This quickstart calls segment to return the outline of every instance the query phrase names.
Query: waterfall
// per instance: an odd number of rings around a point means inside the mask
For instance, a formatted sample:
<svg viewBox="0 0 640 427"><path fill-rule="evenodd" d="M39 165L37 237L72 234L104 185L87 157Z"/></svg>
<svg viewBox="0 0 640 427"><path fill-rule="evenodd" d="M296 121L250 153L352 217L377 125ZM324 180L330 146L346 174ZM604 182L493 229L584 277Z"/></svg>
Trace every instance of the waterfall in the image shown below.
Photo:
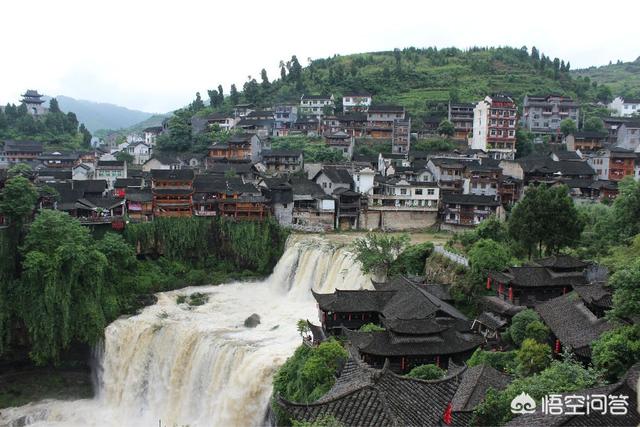
<svg viewBox="0 0 640 427"><path fill-rule="evenodd" d="M317 307L310 291L331 292L335 289L371 288L371 279L363 275L346 248L338 247L321 238L292 236L272 275L264 281L231 283L217 286L193 287L158 294L158 302L135 316L118 319L106 328L100 364L96 369L99 387L95 399L72 401L43 401L0 411L0 425L75 426L254 426L263 424L272 388L272 376L301 342L296 326L296 321L303 318L318 323ZM177 302L178 296L202 293L209 297L205 304L197 306ZM253 313L260 315L261 323L255 328L244 328L244 320Z"/></svg>

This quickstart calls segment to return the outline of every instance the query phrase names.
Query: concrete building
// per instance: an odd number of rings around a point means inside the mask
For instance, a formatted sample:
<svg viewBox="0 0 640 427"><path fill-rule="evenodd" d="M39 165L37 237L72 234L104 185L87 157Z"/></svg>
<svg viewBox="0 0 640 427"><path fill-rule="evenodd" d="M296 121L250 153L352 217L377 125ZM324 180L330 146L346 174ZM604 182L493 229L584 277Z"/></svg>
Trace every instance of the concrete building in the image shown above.
<svg viewBox="0 0 640 427"><path fill-rule="evenodd" d="M372 97L370 94L362 93L348 93L343 96L342 100L343 110L344 113L357 112L367 112L372 102Z"/></svg>
<svg viewBox="0 0 640 427"><path fill-rule="evenodd" d="M335 106L334 96L332 95L302 95L300 102L300 110L302 114L305 114L317 116L322 116L327 112L330 114L334 114Z"/></svg>
<svg viewBox="0 0 640 427"><path fill-rule="evenodd" d="M614 111L615 116L625 117L629 117L635 114L640 114L640 99L625 98L618 95L608 106L608 108Z"/></svg>
<svg viewBox="0 0 640 427"><path fill-rule="evenodd" d="M466 141L473 128L474 104L470 103L449 103L448 108L448 119L455 127L454 139Z"/></svg>
<svg viewBox="0 0 640 427"><path fill-rule="evenodd" d="M516 140L515 136L517 115L516 105L511 97L504 95L495 95L493 96L487 96L484 100L479 102L474 109L473 136L471 140L471 149L486 151L493 159L514 159L516 150L515 144Z"/></svg>
<svg viewBox="0 0 640 427"><path fill-rule="evenodd" d="M161 126L152 126L154 127L149 127L144 129L143 131L144 135L144 141L147 145L147 146L151 147L155 146L158 134L159 136L162 131L163 131L163 127Z"/></svg>
<svg viewBox="0 0 640 427"><path fill-rule="evenodd" d="M579 128L579 104L570 98L558 95L549 95L542 97L537 97L526 95L524 99L522 122L523 126L537 136L550 136L560 138L560 124L563 119L571 119Z"/></svg>
<svg viewBox="0 0 640 427"><path fill-rule="evenodd" d="M617 132L617 146L636 151L640 151L640 118L636 121L631 121L621 124Z"/></svg>

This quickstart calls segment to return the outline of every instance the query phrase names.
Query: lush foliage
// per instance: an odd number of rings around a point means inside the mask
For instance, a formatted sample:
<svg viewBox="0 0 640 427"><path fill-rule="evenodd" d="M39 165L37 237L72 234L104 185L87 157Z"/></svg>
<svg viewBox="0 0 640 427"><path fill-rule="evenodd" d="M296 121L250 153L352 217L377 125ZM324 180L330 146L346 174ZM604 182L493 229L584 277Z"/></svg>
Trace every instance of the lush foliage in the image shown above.
<svg viewBox="0 0 640 427"><path fill-rule="evenodd" d="M346 159L341 152L327 146L321 138L313 138L302 136L289 136L287 137L278 137L273 139L272 144L272 149L301 150L303 153L305 163L331 162L341 162Z"/></svg>
<svg viewBox="0 0 640 427"><path fill-rule="evenodd" d="M412 378L426 380L434 380L441 379L447 373L443 369L433 364L426 364L415 367L405 376Z"/></svg>
<svg viewBox="0 0 640 427"><path fill-rule="evenodd" d="M511 325L508 329L508 334L512 341L519 347L525 339L530 338L543 338L539 332L540 329L538 323L542 323L538 313L531 309L525 309L514 316L512 320ZM528 327L533 323L535 327L530 328ZM539 342L543 342L545 339L540 339ZM538 336L531 336L531 334L536 335Z"/></svg>
<svg viewBox="0 0 640 427"><path fill-rule="evenodd" d="M470 266L470 279L479 289L485 281L490 271L502 271L507 267L514 264L514 260L509 250L505 245L490 239L481 239L472 245L468 253L468 257Z"/></svg>
<svg viewBox="0 0 640 427"><path fill-rule="evenodd" d="M522 343L521 348L516 353L517 366L516 370L519 376L525 377L541 371L547 367L551 361L551 349L548 344L540 343L535 340L527 337Z"/></svg>
<svg viewBox="0 0 640 427"><path fill-rule="evenodd" d="M516 351L499 352L497 351L486 351L478 348L467 362L468 367L472 367L484 364L490 366L499 371L503 372L514 373L517 365L516 358Z"/></svg>
<svg viewBox="0 0 640 427"><path fill-rule="evenodd" d="M632 365L640 360L640 325L626 325L604 333L601 337L592 344L592 359L595 366L605 372L608 380L615 381L621 377Z"/></svg>
<svg viewBox="0 0 640 427"><path fill-rule="evenodd" d="M596 386L598 382L596 373L590 369L585 369L581 364L566 358L564 361L553 361L549 367L538 374L514 380L505 390L498 392L492 389L487 393L485 399L474 411L473 425L492 426L501 425L509 421L513 416L510 410L510 401L522 392L528 393L533 398L538 401L544 396L550 394L568 392Z"/></svg>
<svg viewBox="0 0 640 427"><path fill-rule="evenodd" d="M359 330L361 332L378 332L383 331L386 329L373 323L368 323L363 325L362 325Z"/></svg>
<svg viewBox="0 0 640 427"><path fill-rule="evenodd" d="M334 383L338 368L345 362L348 356L347 352L338 341L332 339L322 343L316 347L301 345L276 373L273 381L275 394L279 394L286 399L297 402L311 402L326 394Z"/></svg>
<svg viewBox="0 0 640 427"><path fill-rule="evenodd" d="M429 257L433 250L433 244L430 242L424 242L406 247L393 262L390 267L389 274L392 275L400 274L407 275L421 275L424 273L425 261Z"/></svg>
<svg viewBox="0 0 640 427"><path fill-rule="evenodd" d="M530 187L526 192L525 197L514 206L508 221L508 228L510 236L527 250L530 258L534 250L537 249L538 255L542 256L543 250L550 254L558 253L563 247L575 245L579 239L583 226L580 216L565 186L551 187L541 185L537 187Z"/></svg>
<svg viewBox="0 0 640 427"><path fill-rule="evenodd" d="M354 251L356 260L361 264L362 271L366 273L372 273L382 277L386 277L393 263L409 242L409 236L405 234L397 235L375 232L369 232L366 237L357 239L353 242L352 247Z"/></svg>
<svg viewBox="0 0 640 427"><path fill-rule="evenodd" d="M25 104L16 105L12 104L7 104L4 109L0 111L0 139L31 140L35 140L72 149L89 146L91 135L84 126L79 123L75 114L71 112L65 114L59 108L55 98L50 101L50 109L48 113L40 117L30 114Z"/></svg>

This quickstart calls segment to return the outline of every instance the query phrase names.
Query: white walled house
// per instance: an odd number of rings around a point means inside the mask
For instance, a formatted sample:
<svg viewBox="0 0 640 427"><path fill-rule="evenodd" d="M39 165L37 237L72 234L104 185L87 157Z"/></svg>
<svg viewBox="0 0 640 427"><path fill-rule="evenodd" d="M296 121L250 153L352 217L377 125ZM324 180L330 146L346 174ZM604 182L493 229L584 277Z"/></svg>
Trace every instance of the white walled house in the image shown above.
<svg viewBox="0 0 640 427"><path fill-rule="evenodd" d="M136 143L129 144L126 149L126 152L134 157L134 164L139 165L143 164L150 159L152 152L152 148L144 142L134 142Z"/></svg>
<svg viewBox="0 0 640 427"><path fill-rule="evenodd" d="M629 117L636 113L640 114L640 99L624 98L618 95L608 106L608 108L614 111L614 116L625 117Z"/></svg>
<svg viewBox="0 0 640 427"><path fill-rule="evenodd" d="M376 172L369 167L366 167L358 170L354 170L352 175L354 184L354 188L356 192L369 195L373 193L374 179Z"/></svg>
<svg viewBox="0 0 640 427"><path fill-rule="evenodd" d="M330 115L334 113L335 106L334 95L325 96L327 95L302 95L300 103L300 110L302 114L314 115L315 116L320 116L324 115L325 110L327 109L330 111Z"/></svg>
<svg viewBox="0 0 640 427"><path fill-rule="evenodd" d="M147 145L151 147L155 146L157 138L157 136L161 133L163 129L162 126L152 126L154 127L149 127L144 129L143 131L144 135L144 141Z"/></svg>
<svg viewBox="0 0 640 427"><path fill-rule="evenodd" d="M92 165L84 163L80 163L72 168L72 178L74 181L79 180L89 180L93 178L94 173L94 169Z"/></svg>
<svg viewBox="0 0 640 427"><path fill-rule="evenodd" d="M470 141L471 149L476 150L481 150L487 152L491 158L498 159L514 159L516 150L515 146L516 140L515 135L516 129L517 111L515 103L511 97L503 95L496 95L492 96L487 96L484 100L477 103L474 109L473 130L473 135Z"/></svg>
<svg viewBox="0 0 640 427"><path fill-rule="evenodd" d="M344 95L342 99L343 111L344 113L355 112L367 112L372 102L372 97L370 94L360 93L349 93Z"/></svg>

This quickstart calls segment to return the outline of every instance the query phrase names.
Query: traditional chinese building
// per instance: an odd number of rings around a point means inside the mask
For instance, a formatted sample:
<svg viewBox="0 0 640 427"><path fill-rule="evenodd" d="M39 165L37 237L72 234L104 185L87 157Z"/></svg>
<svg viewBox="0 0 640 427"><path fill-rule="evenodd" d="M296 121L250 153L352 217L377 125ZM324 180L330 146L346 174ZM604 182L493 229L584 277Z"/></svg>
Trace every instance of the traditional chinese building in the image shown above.
<svg viewBox="0 0 640 427"><path fill-rule="evenodd" d="M179 217L192 215L193 202L192 198L193 194L193 189L194 171L190 169L167 170L161 169L153 169L151 172L154 216L159 217Z"/></svg>
<svg viewBox="0 0 640 427"><path fill-rule="evenodd" d="M363 360L373 367L381 368L388 358L389 367L395 372L405 373L417 366L425 364L435 364L446 369L451 359L457 364L463 363L484 340L481 336L471 331L471 324L465 316L452 306L436 297L406 278L400 276L383 284L376 284L376 290L361 290L353 291L337 290L332 294L313 294L318 304L323 328L332 333L344 333L349 342L357 349ZM385 327L384 331L368 332L358 332L359 327L371 323Z"/></svg>

